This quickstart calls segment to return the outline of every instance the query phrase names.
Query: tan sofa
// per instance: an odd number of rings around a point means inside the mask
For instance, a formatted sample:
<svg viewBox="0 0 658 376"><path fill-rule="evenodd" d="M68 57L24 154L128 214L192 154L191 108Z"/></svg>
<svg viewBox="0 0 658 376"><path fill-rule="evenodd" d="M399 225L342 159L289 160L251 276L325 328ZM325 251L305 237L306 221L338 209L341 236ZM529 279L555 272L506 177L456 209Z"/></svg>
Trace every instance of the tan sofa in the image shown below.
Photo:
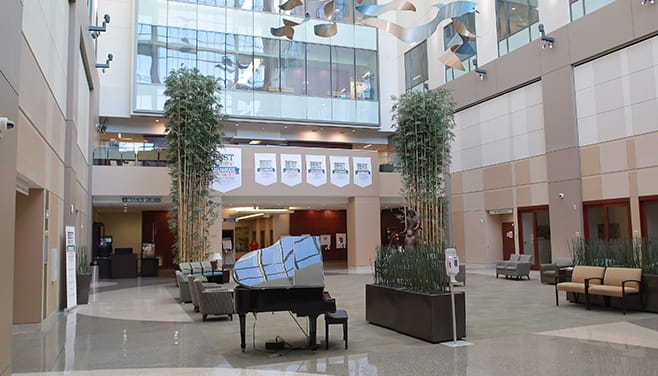
<svg viewBox="0 0 658 376"><path fill-rule="evenodd" d="M607 307L610 303L610 297L617 297L622 298L622 303L623 313L626 314L626 296L636 294L640 295L641 305L644 306L642 295L640 293L640 289L642 274L642 269L638 268L624 268L610 267L605 269L605 274L601 277L593 277L585 279L586 308L590 310L590 295L603 295Z"/></svg>
<svg viewBox="0 0 658 376"><path fill-rule="evenodd" d="M586 289L585 280L589 279L602 278L605 271L605 267L588 266L578 265L574 267L571 282L563 282L555 284L555 298L556 306L559 305L558 295L558 291L572 292L577 294L575 299L578 299L579 294L585 294ZM596 280L592 280L590 284L601 284Z"/></svg>

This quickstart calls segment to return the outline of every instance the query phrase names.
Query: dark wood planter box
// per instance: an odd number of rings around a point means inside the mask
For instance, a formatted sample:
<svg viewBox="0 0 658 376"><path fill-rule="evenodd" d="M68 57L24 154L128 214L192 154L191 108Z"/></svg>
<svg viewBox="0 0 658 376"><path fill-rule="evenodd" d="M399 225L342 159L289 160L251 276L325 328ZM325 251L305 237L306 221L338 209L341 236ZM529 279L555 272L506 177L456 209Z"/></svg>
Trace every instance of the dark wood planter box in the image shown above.
<svg viewBox="0 0 658 376"><path fill-rule="evenodd" d="M452 325L451 294L431 294L419 293L406 290L370 284L366 284L366 321L433 343L453 340ZM457 328L457 339L465 337L465 292L456 292L455 297Z"/></svg>
<svg viewBox="0 0 658 376"><path fill-rule="evenodd" d="M88 304L89 295L91 279L91 274L79 274L76 281L77 295L77 304Z"/></svg>
<svg viewBox="0 0 658 376"><path fill-rule="evenodd" d="M631 295L627 297L627 309L656 313L658 313L658 275L652 275L642 274L641 292L645 305L644 309L642 309L640 299L637 295ZM605 304L603 297L592 295L591 297L591 304L594 305L604 306ZM622 298L610 297L610 306L620 308L622 307ZM567 299L571 302L576 302L576 298L574 293L567 293ZM582 293L578 300L579 303L585 303L585 298Z"/></svg>

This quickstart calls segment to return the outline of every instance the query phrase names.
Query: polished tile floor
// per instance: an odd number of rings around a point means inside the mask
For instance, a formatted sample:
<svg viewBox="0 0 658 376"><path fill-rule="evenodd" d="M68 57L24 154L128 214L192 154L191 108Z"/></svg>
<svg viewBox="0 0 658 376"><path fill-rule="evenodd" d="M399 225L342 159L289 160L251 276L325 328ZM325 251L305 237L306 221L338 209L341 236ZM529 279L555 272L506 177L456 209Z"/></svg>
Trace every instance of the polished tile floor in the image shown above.
<svg viewBox="0 0 658 376"><path fill-rule="evenodd" d="M204 322L189 304L177 304L178 291L172 278L146 278L123 280L105 280L98 283L88 305L81 305L71 312L55 314L41 325L18 325L14 327L13 370L18 375L178 375L299 375L310 374L355 375L505 375L527 374L548 375L658 375L658 314L631 312L625 316L618 310L601 308L586 311L582 305L567 303L562 295L560 307L555 307L553 286L540 284L535 273L530 281L495 279L491 266L469 265L466 286L460 287L467 295L467 339L473 345L457 348L428 343L367 323L364 308L364 284L372 281L370 274L355 274L336 267L326 270L326 287L337 300L337 306L349 312L349 350L344 350L340 326L331 326L330 350L293 349L274 353L264 352L264 341L282 336L293 348L302 348L306 338L293 318L287 312L263 313L247 319L247 352L240 351L238 321L220 317ZM318 320L318 339L324 341L323 319ZM304 328L306 320L299 320L299 325Z"/></svg>

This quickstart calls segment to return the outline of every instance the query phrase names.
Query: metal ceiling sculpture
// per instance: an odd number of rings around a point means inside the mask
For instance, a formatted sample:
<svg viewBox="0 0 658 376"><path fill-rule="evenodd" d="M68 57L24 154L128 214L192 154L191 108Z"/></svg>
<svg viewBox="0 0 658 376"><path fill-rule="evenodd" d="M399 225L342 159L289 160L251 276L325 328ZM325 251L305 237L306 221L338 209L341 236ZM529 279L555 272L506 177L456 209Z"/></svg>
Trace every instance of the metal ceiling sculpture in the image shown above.
<svg viewBox="0 0 658 376"><path fill-rule="evenodd" d="M377 28L393 35L402 41L408 43L414 43L422 41L430 37L444 20L451 19L455 35L449 42L446 51L439 57L439 61L453 68L464 71L460 56L468 56L476 53L469 43L470 38L478 38L475 34L470 32L462 22L462 17L471 13L480 13L474 8L477 4L472 1L455 0L445 4L436 4L432 6L440 9L431 22L413 27L404 27L393 22L377 18L378 16L391 11L406 11L417 12L414 4L407 0L393 0L388 3L380 5L356 5L355 9L366 17L358 23ZM334 20L335 0L325 2L323 10L325 18L332 23L327 23L314 25L314 34L320 37L331 37L337 34L337 24ZM310 14L306 13L305 17L300 23L289 19L283 19L284 26L276 28L271 28L271 34L280 37L284 36L291 40L294 36L294 27L310 20ZM304 4L301 0L288 0L279 6L281 10L288 11ZM356 4L361 4L364 0L356 0Z"/></svg>

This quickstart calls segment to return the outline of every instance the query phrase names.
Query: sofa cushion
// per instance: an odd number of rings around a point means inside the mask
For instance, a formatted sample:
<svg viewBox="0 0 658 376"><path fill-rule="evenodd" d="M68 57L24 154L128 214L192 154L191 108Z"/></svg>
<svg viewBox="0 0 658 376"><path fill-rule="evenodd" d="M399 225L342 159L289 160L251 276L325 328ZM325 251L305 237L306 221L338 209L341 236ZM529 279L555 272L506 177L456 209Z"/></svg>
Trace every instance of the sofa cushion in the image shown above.
<svg viewBox="0 0 658 376"><path fill-rule="evenodd" d="M642 269L636 268L621 268L611 267L606 269L604 279L604 285L621 287L622 281L629 280L640 280L642 273ZM639 284L634 282L630 283L626 283L626 287L631 287L639 290Z"/></svg>
<svg viewBox="0 0 658 376"><path fill-rule="evenodd" d="M532 263L533 255L524 254L520 254L522 255L519 255L519 262L526 263Z"/></svg>
<svg viewBox="0 0 658 376"><path fill-rule="evenodd" d="M602 295L616 297L622 297L622 288L618 286L598 285L594 286L590 286L588 290L588 294L598 295ZM627 287L626 286L625 291L626 295L639 293L639 288Z"/></svg>
<svg viewBox="0 0 658 376"><path fill-rule="evenodd" d="M603 278L605 270L605 267L587 266L579 265L575 266L572 274L572 282L577 283L584 283L585 279L590 278ZM594 280L589 284L600 284L600 280Z"/></svg>

